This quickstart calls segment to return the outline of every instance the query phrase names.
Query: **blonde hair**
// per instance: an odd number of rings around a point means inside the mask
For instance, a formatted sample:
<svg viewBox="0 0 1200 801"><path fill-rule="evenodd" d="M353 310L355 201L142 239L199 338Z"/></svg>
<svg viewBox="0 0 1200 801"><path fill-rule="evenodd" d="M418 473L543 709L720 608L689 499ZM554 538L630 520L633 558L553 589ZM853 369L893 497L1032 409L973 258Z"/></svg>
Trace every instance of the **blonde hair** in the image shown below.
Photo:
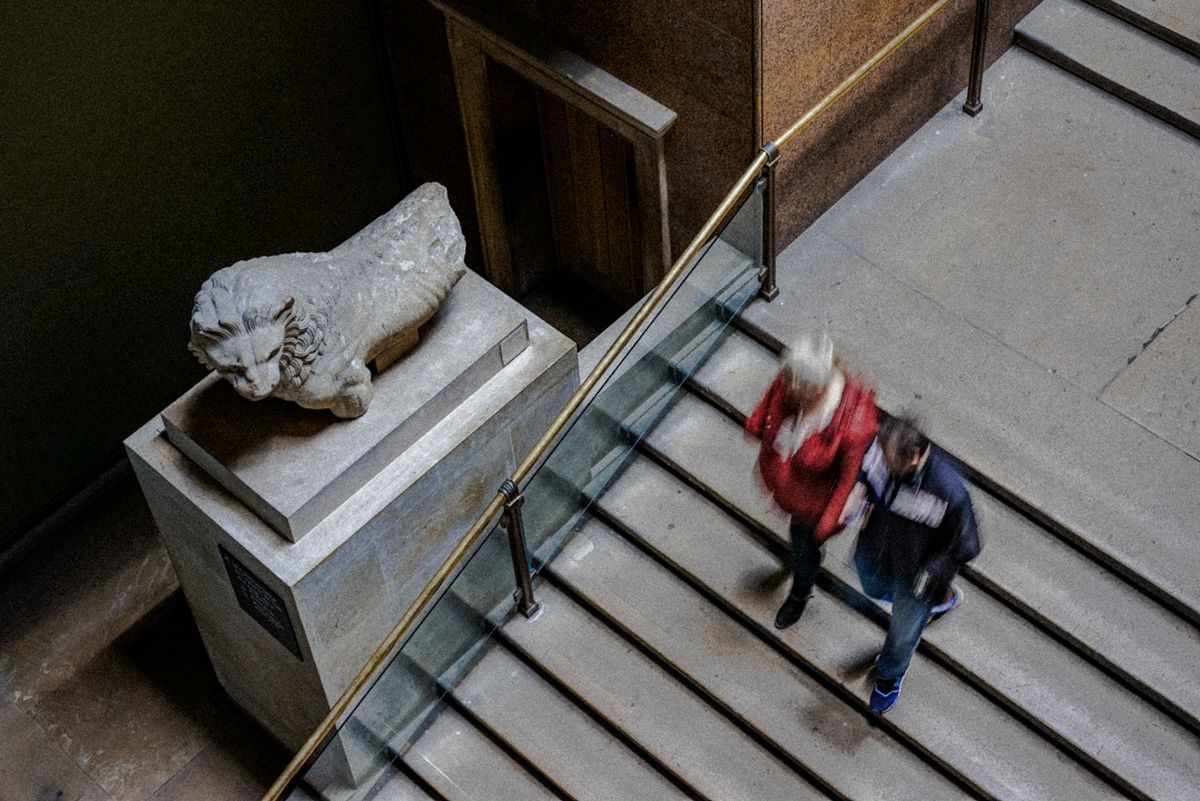
<svg viewBox="0 0 1200 801"><path fill-rule="evenodd" d="M842 369L841 360L835 356L832 341L826 332L815 337L807 335L799 337L792 345L785 348L781 356L781 370L791 391L800 392L806 389L817 389L826 387L836 371Z"/></svg>

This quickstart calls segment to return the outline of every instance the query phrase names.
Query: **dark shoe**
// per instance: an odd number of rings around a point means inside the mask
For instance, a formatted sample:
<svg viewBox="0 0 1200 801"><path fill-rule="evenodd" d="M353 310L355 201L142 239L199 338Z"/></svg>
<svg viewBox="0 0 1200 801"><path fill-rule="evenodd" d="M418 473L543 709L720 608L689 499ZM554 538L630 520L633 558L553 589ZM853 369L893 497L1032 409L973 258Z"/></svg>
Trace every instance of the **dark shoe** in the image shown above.
<svg viewBox="0 0 1200 801"><path fill-rule="evenodd" d="M871 710L878 714L882 714L891 709L899 698L903 676L897 679L889 679L877 678L872 690L869 702Z"/></svg>
<svg viewBox="0 0 1200 801"><path fill-rule="evenodd" d="M956 585L952 585L947 594L946 598L940 603L931 608L931 622L938 619L949 612L955 609L960 603L963 597L962 592Z"/></svg>
<svg viewBox="0 0 1200 801"><path fill-rule="evenodd" d="M798 597L790 594L777 613L774 624L777 629L785 629L797 622L803 613L810 596Z"/></svg>

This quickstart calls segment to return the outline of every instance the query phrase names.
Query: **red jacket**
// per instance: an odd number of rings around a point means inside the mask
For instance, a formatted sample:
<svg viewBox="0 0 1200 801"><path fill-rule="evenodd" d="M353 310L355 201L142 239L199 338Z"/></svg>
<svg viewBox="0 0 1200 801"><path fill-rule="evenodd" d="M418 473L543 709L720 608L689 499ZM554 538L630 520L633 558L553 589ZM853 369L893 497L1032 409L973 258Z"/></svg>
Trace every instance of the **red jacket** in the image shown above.
<svg viewBox="0 0 1200 801"><path fill-rule="evenodd" d="M877 418L873 391L856 378L847 376L840 402L826 428L808 437L792 457L785 461L773 446L782 423L797 412L795 404L789 401L784 379L778 376L746 422L745 429L751 435L761 440L758 467L766 485L781 508L799 522L813 527L817 541L822 542L840 531L839 518L877 428Z"/></svg>

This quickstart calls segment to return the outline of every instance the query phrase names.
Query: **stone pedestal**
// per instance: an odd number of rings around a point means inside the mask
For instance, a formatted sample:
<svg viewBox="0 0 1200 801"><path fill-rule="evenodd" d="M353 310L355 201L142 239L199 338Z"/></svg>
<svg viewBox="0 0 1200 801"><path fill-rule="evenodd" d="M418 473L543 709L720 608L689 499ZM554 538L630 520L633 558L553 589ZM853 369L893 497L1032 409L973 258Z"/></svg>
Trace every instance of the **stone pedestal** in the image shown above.
<svg viewBox="0 0 1200 801"><path fill-rule="evenodd" d="M346 421L284 403L248 403L209 377L127 440L126 446L220 681L232 698L287 746L298 748L514 468L579 383L574 344L475 275L466 274L417 351L375 378L376 398L365 417Z"/></svg>

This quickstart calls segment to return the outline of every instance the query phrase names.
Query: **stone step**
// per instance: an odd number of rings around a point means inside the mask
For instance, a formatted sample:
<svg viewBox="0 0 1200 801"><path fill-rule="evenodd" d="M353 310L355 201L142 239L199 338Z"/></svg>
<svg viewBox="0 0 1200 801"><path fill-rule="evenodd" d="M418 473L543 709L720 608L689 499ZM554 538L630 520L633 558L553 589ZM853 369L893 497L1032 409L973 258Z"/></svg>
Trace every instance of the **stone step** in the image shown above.
<svg viewBox="0 0 1200 801"><path fill-rule="evenodd" d="M608 801L612 799L682 801L689 797L561 694L512 653L500 647L492 647L453 691L454 698L512 751L539 768L575 801Z"/></svg>
<svg viewBox="0 0 1200 801"><path fill-rule="evenodd" d="M371 801L444 801L440 794L432 795L419 785L417 781L406 771L406 767L395 763L390 765L386 773L375 782L365 796L351 796L346 799L362 797ZM338 796L322 798L321 801L343 801ZM288 801L301 801L298 797Z"/></svg>
<svg viewBox="0 0 1200 801"><path fill-rule="evenodd" d="M1192 728L1200 732L1200 684L1191 680L1200 661L1200 637L1194 627L1101 565L979 488L971 488L986 546L981 554L967 569L967 575L996 594L1111 673L1117 675ZM695 374L691 387L740 422L750 413L778 368L773 352L739 331L730 337L704 368Z"/></svg>
<svg viewBox="0 0 1200 801"><path fill-rule="evenodd" d="M1200 755L1194 735L1079 655L1057 641L965 579L961 579L972 604L927 630L922 647L989 693L1096 770L1107 774L1131 792L1154 798L1183 798L1200 784ZM648 445L688 478L728 504L741 508L761 507L763 499L749 475L733 475L739 464L749 474L758 448L725 415L695 397L683 399L649 438ZM826 544L825 572L856 592L859 583L851 563L853 536L845 533ZM776 538L781 550L787 546L787 523L774 508L769 515L757 515L754 521ZM713 462L710 453L726 454L720 465Z"/></svg>
<svg viewBox="0 0 1200 801"><path fill-rule="evenodd" d="M816 788L802 779L791 767L763 748L731 721L701 699L649 658L554 587L543 583L538 589L542 610L533 621L514 617L501 631L515 649L533 664L565 687L624 737L633 742L700 795L712 801L759 801L827 798Z"/></svg>
<svg viewBox="0 0 1200 801"><path fill-rule="evenodd" d="M1200 137L1200 59L1081 0L1043 0L1016 28L1017 41L1027 49L1193 136Z"/></svg>
<svg viewBox="0 0 1200 801"><path fill-rule="evenodd" d="M799 668L635 546L600 521L591 518L546 571L610 626L642 645L712 703L754 730L758 737L789 758L819 786L831 788L835 797L924 801L967 798L971 796L868 720L857 710ZM867 765L887 765L887 770L863 770Z"/></svg>
<svg viewBox="0 0 1200 801"><path fill-rule="evenodd" d="M638 459L597 504L606 519L755 632L866 715L872 663L884 638L882 628L820 588L800 623L781 633L773 628L773 616L789 591L790 573L751 530L649 459ZM904 686L904 699L876 724L984 798L996 799L1120 799L1123 795L937 662L918 652Z"/></svg>
<svg viewBox="0 0 1200 801"><path fill-rule="evenodd" d="M967 570L967 576L1023 611L1027 617L1133 687L1195 731L1200 731L1200 688L1195 680L1195 666L1200 664L1200 639L1194 627L1123 580L977 487L972 492L987 546Z"/></svg>
<svg viewBox="0 0 1200 801"><path fill-rule="evenodd" d="M468 721L453 709L444 708L403 756L404 761L420 777L448 801L554 801L557 797Z"/></svg>
<svg viewBox="0 0 1200 801"><path fill-rule="evenodd" d="M1200 12L1194 0L1088 0L1094 5L1192 54L1200 56Z"/></svg>

